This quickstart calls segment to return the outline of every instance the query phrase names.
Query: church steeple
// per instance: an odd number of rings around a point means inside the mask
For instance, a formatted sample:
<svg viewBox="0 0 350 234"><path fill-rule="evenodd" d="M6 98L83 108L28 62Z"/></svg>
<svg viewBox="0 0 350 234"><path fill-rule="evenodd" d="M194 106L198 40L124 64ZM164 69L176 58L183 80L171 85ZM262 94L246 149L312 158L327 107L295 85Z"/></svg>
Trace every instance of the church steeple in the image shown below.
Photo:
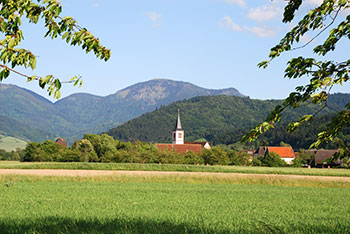
<svg viewBox="0 0 350 234"><path fill-rule="evenodd" d="M180 117L180 111L178 108L178 115L176 125L174 130L173 131L172 137L173 141L173 144L184 144L184 130L182 129Z"/></svg>
<svg viewBox="0 0 350 234"><path fill-rule="evenodd" d="M174 130L182 130L181 122L180 117L180 109L178 109L178 115L176 125Z"/></svg>

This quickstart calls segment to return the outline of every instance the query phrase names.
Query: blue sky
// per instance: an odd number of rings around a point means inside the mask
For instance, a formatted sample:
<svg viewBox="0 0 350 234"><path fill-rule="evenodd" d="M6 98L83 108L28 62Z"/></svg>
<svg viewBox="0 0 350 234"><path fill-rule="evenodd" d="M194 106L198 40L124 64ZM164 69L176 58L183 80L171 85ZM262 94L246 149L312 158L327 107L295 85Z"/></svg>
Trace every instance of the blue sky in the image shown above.
<svg viewBox="0 0 350 234"><path fill-rule="evenodd" d="M30 48L33 53L38 56L37 67L34 71L17 69L29 75L45 75L52 74L64 80L69 80L71 76L80 75L84 78L84 85L80 88L65 85L62 89L62 97L81 92L104 96L136 83L156 78L165 78L190 82L202 87L215 89L233 87L252 98L265 99L284 99L297 85L306 83L307 79L295 81L282 78L287 61L294 56L303 55L313 56L310 51L322 38L304 49L286 53L277 59L266 69L257 68L257 63L267 59L270 50L294 24L282 24L281 21L285 1L280 0L139 0L62 0L63 16L73 16L84 27L100 38L101 43L112 50L112 58L107 62L97 60L93 54L86 54L78 47L69 46L59 39L52 40L44 37L45 32L42 22L37 25L23 23L24 39L21 47ZM36 82L27 83L23 77L13 74L3 83L9 83L30 89L48 98L45 91L41 90ZM348 45L345 40L329 57L336 60L348 58ZM299 13L299 17L309 9L317 5L321 0L306 0L306 4ZM333 90L340 92L348 92L349 85ZM313 35L309 35L300 42L304 43Z"/></svg>

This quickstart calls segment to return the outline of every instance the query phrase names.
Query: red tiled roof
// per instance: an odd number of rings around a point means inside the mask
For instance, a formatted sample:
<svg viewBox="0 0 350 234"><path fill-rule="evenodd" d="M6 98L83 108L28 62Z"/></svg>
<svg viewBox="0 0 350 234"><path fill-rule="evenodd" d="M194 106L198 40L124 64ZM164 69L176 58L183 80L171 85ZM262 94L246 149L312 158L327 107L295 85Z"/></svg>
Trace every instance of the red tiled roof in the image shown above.
<svg viewBox="0 0 350 234"><path fill-rule="evenodd" d="M335 153L339 152L339 150L318 150L316 154L315 155L315 163L318 164L322 164L324 162L328 159L332 157ZM342 162L338 159L339 160L335 160L337 161L335 162L340 164Z"/></svg>
<svg viewBox="0 0 350 234"><path fill-rule="evenodd" d="M202 150L202 145L200 144L164 144L156 143L155 146L160 150L165 150L174 151L178 153L186 153L190 151L194 152L195 153L200 153Z"/></svg>
<svg viewBox="0 0 350 234"><path fill-rule="evenodd" d="M65 140L61 138L57 138L55 142L56 143L63 146L64 147L68 147L68 146Z"/></svg>
<svg viewBox="0 0 350 234"><path fill-rule="evenodd" d="M273 152L280 155L280 157L285 158L295 158L294 150L290 147L266 147L268 148L268 152Z"/></svg>

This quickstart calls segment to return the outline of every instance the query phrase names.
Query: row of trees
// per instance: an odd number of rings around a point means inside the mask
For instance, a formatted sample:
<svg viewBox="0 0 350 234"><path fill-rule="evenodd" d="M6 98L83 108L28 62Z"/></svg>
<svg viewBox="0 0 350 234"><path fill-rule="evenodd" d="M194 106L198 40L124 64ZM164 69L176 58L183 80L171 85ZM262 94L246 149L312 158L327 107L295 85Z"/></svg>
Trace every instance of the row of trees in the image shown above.
<svg viewBox="0 0 350 234"><path fill-rule="evenodd" d="M21 158L21 161L39 161L76 162L105 162L128 163L143 163L188 164L231 165L251 165L251 155L244 153L238 153L232 150L226 150L218 145L209 150L204 150L199 155L190 151L185 154L180 154L175 152L158 150L154 144L141 142L138 141L133 143L129 142L122 142L115 140L110 136L105 134L101 135L87 134L82 139L77 141L70 147L65 147L50 140L40 143L32 142L28 144Z"/></svg>
<svg viewBox="0 0 350 234"><path fill-rule="evenodd" d="M0 160L9 160L20 161L24 154L24 150L23 150L19 148L18 148L14 151L9 152L2 149L0 149Z"/></svg>
<svg viewBox="0 0 350 234"><path fill-rule="evenodd" d="M159 151L154 144L141 142L122 142L114 139L110 136L105 134L101 135L86 134L83 139L77 141L70 147L65 147L50 140L40 143L34 142L28 143L27 147L23 150L17 149L16 151L8 152L0 149L0 160L15 160L35 162L102 162L107 163L111 162L120 163L148 163L171 164L215 165L261 166L276 167L288 166L284 160L282 160L278 154L272 152L265 156L253 158L253 155L243 152L238 152L228 146L222 145L215 146L210 150L203 150L199 155L190 151L185 154L181 154L170 151ZM314 165L314 154L310 154L305 151L301 151L298 158L294 159L292 166L299 167L306 164L310 165Z"/></svg>

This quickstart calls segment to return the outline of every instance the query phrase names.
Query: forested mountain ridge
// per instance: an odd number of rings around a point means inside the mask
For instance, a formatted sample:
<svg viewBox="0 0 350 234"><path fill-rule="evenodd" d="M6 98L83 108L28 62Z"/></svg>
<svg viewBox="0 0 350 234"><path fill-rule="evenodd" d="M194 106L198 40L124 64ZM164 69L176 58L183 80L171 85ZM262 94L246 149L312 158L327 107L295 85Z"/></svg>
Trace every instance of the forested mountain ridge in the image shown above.
<svg viewBox="0 0 350 234"><path fill-rule="evenodd" d="M215 144L231 144L240 140L243 135L251 128L265 119L270 112L276 105L281 104L282 100L257 100L246 98L227 96L207 96L203 97L197 97L187 100L176 102L152 112L143 115L115 128L108 131L107 133L117 139L129 141L130 140L136 140L152 142L171 142L171 135L177 116L176 114L178 107L181 111L181 119L183 128L185 131L185 140L192 141L201 138L205 138ZM329 99L328 105L321 113L321 115L328 115L342 109L346 103L350 102L350 94L332 94ZM295 110L287 110L284 114L283 121L289 121L296 120L302 115L316 112L320 107L316 105L308 105ZM284 127L275 132L281 135L279 141L283 141L282 132L286 127L283 122L279 125ZM276 144L277 139L276 135L271 135L267 138L261 137L264 140L274 139L273 145Z"/></svg>
<svg viewBox="0 0 350 234"><path fill-rule="evenodd" d="M122 123L139 116L144 113L152 111L161 106L166 105L181 100L198 96L217 95L245 96L237 90L233 88L217 90L207 89L202 88L187 82L169 80L165 79L154 79L152 80L135 84L105 97L101 97L88 94L75 94L60 100L55 103L56 108L61 111L70 115L72 119L82 120L83 123L94 123L86 128L92 128L100 124Z"/></svg>
<svg viewBox="0 0 350 234"><path fill-rule="evenodd" d="M66 133L78 129L70 121L65 118L65 115L55 108L53 103L41 96L29 90L15 86L15 85L0 84L0 113L4 116L20 122L25 125L39 129L43 131L49 132L54 135L62 135ZM5 122L4 124L8 125L10 124Z"/></svg>
<svg viewBox="0 0 350 234"><path fill-rule="evenodd" d="M217 95L222 94L244 96L233 88L219 90L205 89L186 82L161 79L155 79L130 86L115 93L104 97L83 93L73 94L54 103L31 91L14 85L0 84L0 112L3 116L11 119L15 121L11 126L2 118L3 133L11 135L16 132L16 128L19 128L20 123L46 133L51 133L44 135L66 137L76 136L76 138L86 133L95 133L102 132L147 112L153 111L163 105L167 105L173 102L196 96L211 95ZM30 134L26 134L29 140L38 140ZM19 137L23 138L23 134Z"/></svg>

